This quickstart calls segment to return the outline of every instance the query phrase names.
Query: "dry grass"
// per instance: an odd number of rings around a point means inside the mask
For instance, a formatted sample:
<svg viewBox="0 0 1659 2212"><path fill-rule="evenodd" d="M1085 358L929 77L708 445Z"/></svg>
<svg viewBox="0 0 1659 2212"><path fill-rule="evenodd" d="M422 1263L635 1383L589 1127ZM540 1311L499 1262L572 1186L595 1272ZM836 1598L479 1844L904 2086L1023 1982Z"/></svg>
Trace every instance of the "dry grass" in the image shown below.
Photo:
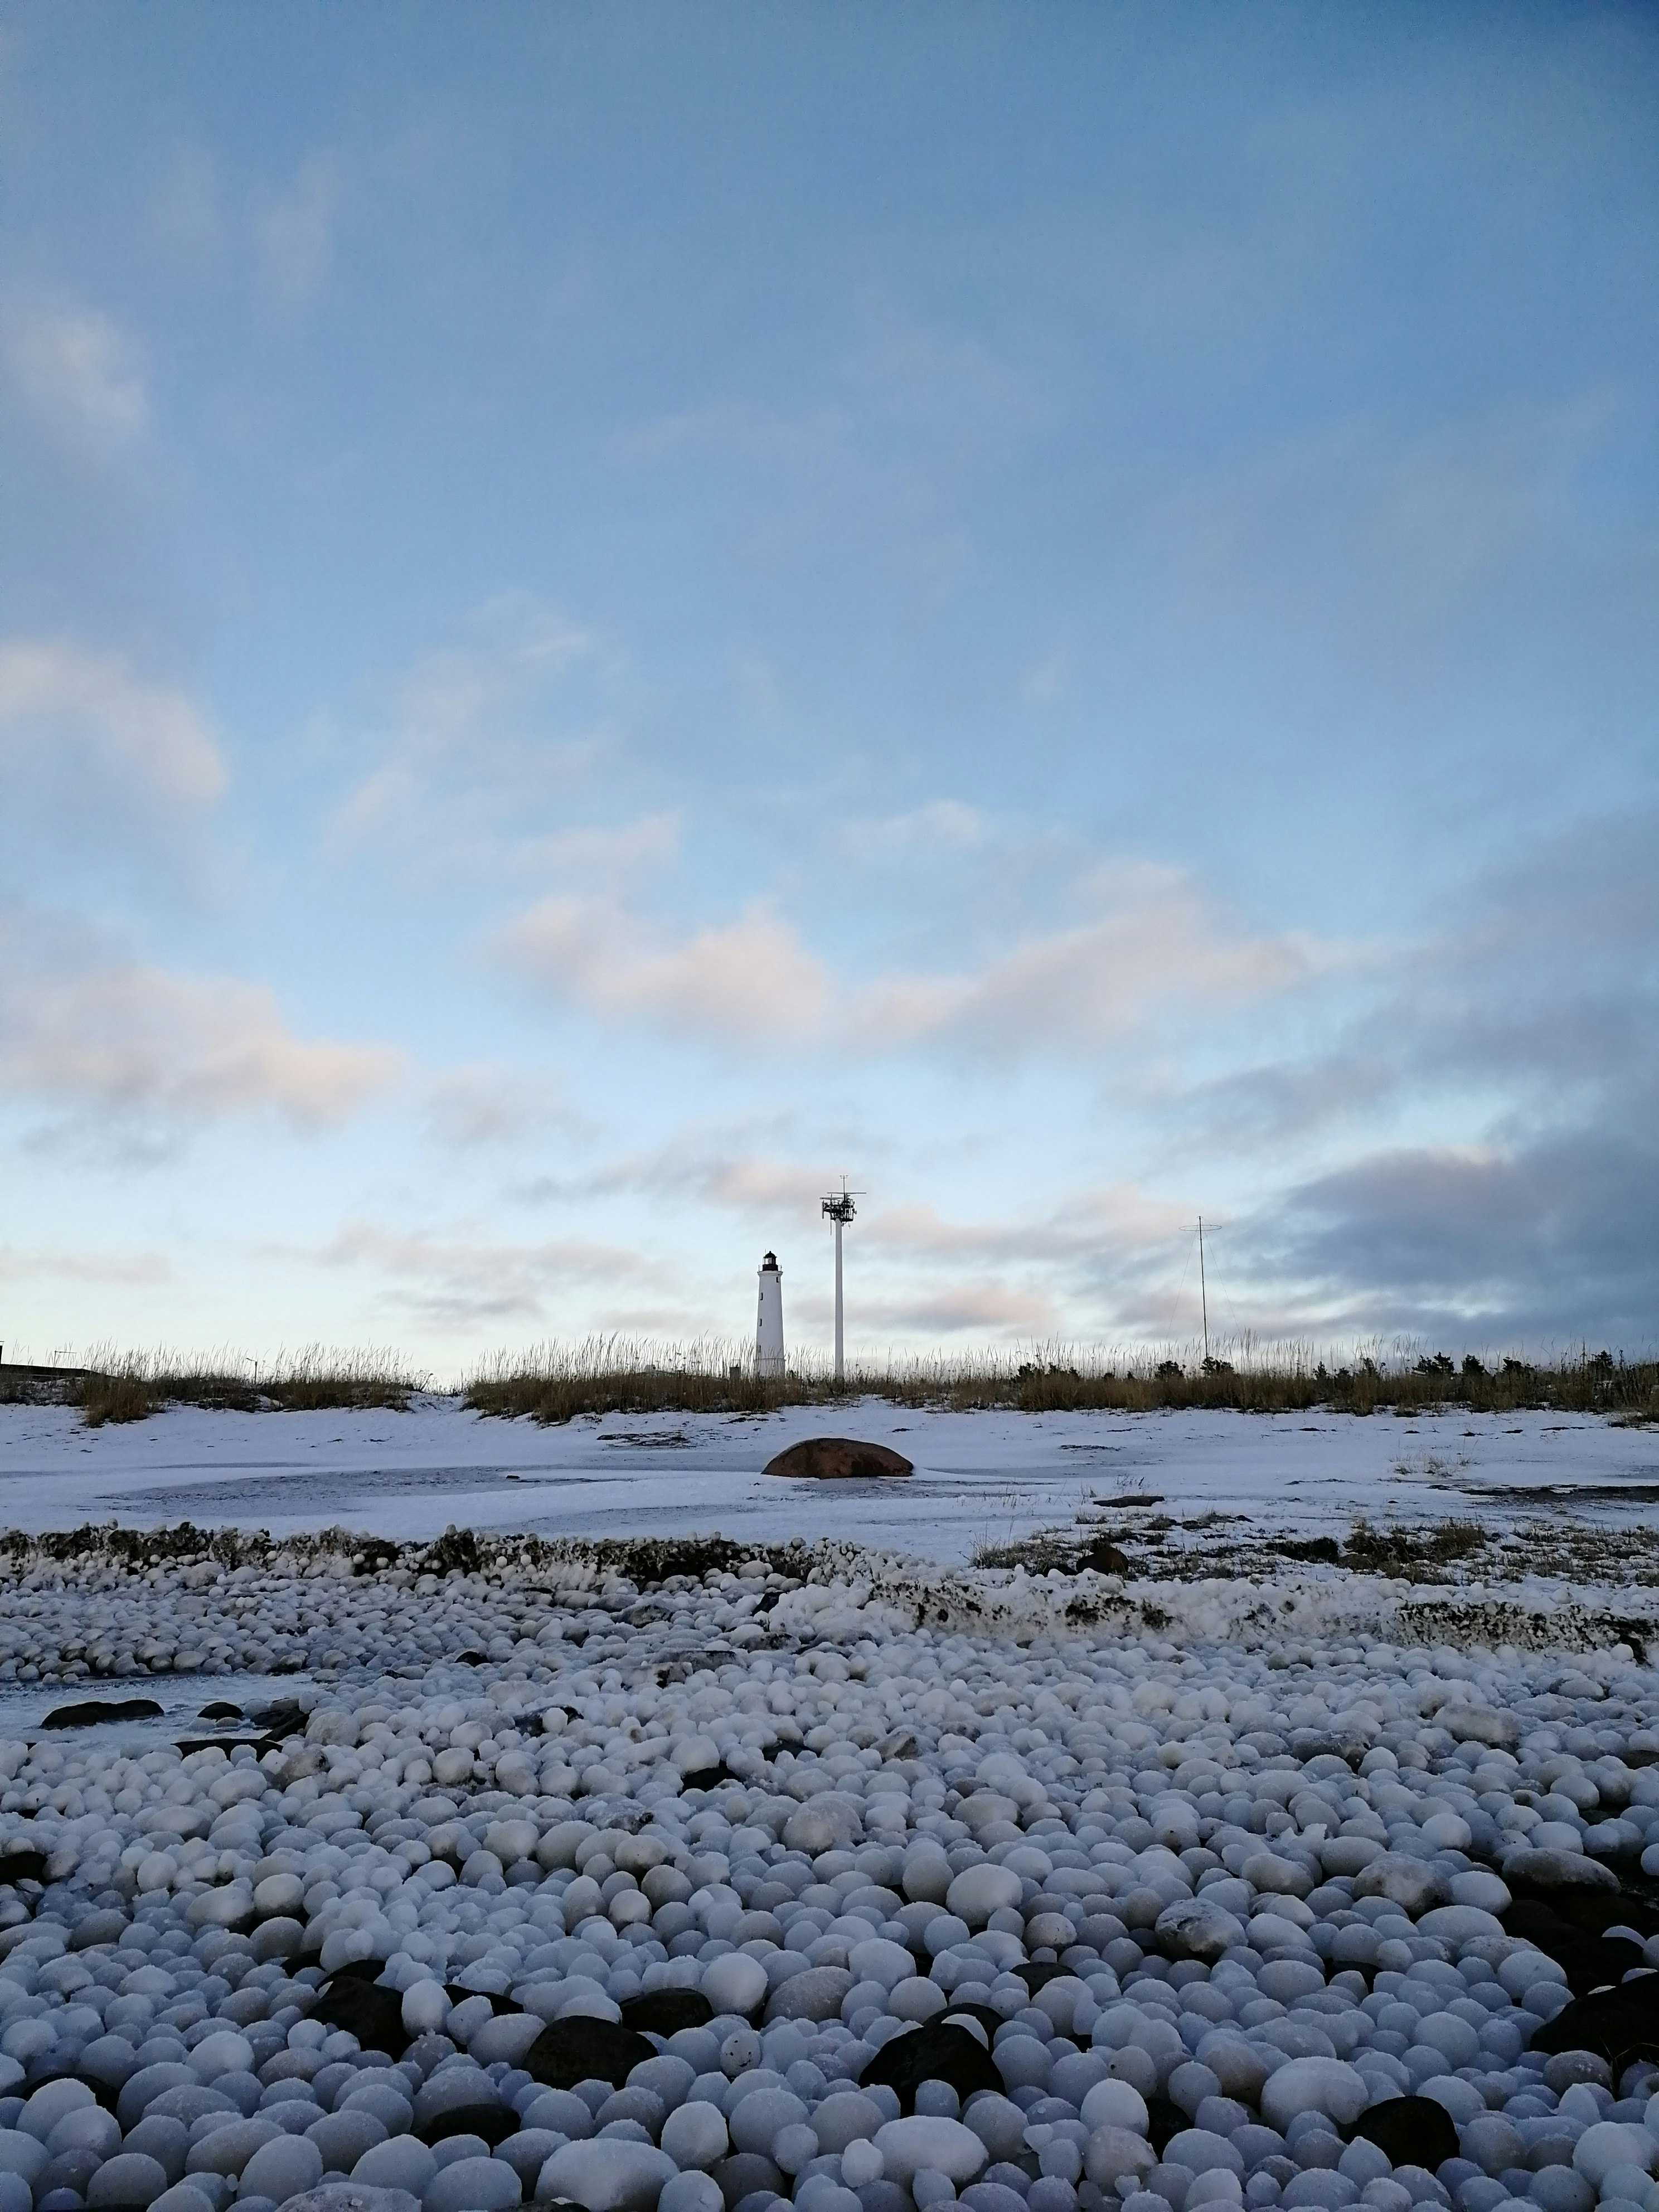
<svg viewBox="0 0 1659 2212"><path fill-rule="evenodd" d="M395 1355L375 1352L340 1353L313 1346L267 1364L223 1355L189 1362L163 1352L94 1355L92 1370L75 1388L70 1401L80 1404L87 1427L141 1420L169 1403L246 1412L385 1408L404 1410L413 1393L428 1386L429 1378L411 1371Z"/></svg>
<svg viewBox="0 0 1659 2212"><path fill-rule="evenodd" d="M1121 1356L1042 1346L1025 1355L913 1358L854 1368L839 1385L820 1364L800 1363L781 1378L760 1377L750 1349L714 1340L680 1346L597 1337L576 1346L547 1346L526 1355L501 1354L467 1384L467 1405L483 1413L560 1423L581 1415L672 1413L761 1413L785 1405L823 1405L867 1395L917 1409L1136 1412L1202 1407L1267 1413L1323 1409L1349 1413L1410 1413L1455 1407L1486 1413L1534 1408L1612 1413L1635 1419L1659 1412L1659 1363L1589 1354L1544 1366L1509 1359L1490 1365L1471 1357L1456 1364L1449 1357L1389 1362L1367 1352L1333 1367L1296 1346L1206 1361L1147 1352Z"/></svg>
<svg viewBox="0 0 1659 2212"><path fill-rule="evenodd" d="M679 1346L598 1335L580 1344L497 1356L465 1384L465 1404L479 1413L559 1424L580 1416L710 1413L756 1416L787 1405L831 1406L867 1395L914 1409L1146 1413L1203 1408L1253 1413L1419 1413L1446 1408L1498 1414L1529 1408L1597 1413L1629 1423L1659 1419L1659 1362L1584 1352L1550 1363L1385 1355L1375 1346L1343 1358L1318 1357L1310 1346L1238 1345L1206 1362L1188 1348L1121 1352L1045 1345L1025 1352L898 1357L857 1366L837 1385L823 1360L801 1359L780 1378L757 1375L751 1346L714 1339ZM245 1411L402 1407L434 1382L391 1352L336 1352L316 1346L265 1362L223 1352L191 1359L171 1353L94 1352L85 1370L0 1370L0 1397L54 1398L82 1406L88 1426L140 1419L169 1403Z"/></svg>

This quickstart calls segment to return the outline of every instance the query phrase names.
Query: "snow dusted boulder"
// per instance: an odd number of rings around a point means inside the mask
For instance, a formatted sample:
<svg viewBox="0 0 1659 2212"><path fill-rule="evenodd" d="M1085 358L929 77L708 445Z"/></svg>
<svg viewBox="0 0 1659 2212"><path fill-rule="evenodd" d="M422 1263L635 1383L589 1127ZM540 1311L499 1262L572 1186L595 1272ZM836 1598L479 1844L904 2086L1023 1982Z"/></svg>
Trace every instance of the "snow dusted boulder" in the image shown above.
<svg viewBox="0 0 1659 2212"><path fill-rule="evenodd" d="M570 2142L554 2153L543 2167L535 2189L538 2198L562 2197L585 2207L585 2212L651 2212L664 2185L677 2172L672 2159L653 2144L609 2138Z"/></svg>
<svg viewBox="0 0 1659 2212"><path fill-rule="evenodd" d="M996 1910L1018 1905L1024 1890L1020 1876L1010 1869L987 1860L965 1869L951 1881L945 1899L947 1909L964 1921L970 1929L983 1927Z"/></svg>
<svg viewBox="0 0 1659 2212"><path fill-rule="evenodd" d="M1456 1742L1476 1742L1496 1748L1513 1750L1521 1741L1521 1724L1515 1716L1487 1706L1472 1704L1443 1705L1436 1717Z"/></svg>
<svg viewBox="0 0 1659 2212"><path fill-rule="evenodd" d="M1443 1903L1448 1894L1443 1878L1437 1869L1422 1860L1393 1851L1382 1854L1364 1868L1354 1879L1355 1898L1381 1897L1395 1905L1414 1919L1432 1907Z"/></svg>
<svg viewBox="0 0 1659 2212"><path fill-rule="evenodd" d="M1659 2145L1644 2125L1602 2120L1589 2126L1579 2136L1573 2154L1573 2168L1598 2190L1608 2175L1618 2166L1635 2166L1645 2172L1651 2172Z"/></svg>
<svg viewBox="0 0 1659 2212"><path fill-rule="evenodd" d="M1105 2124L1092 2130L1084 2152L1084 2170L1089 2180L1103 2191L1118 2188L1127 2178L1134 2186L1142 2183L1158 2162L1157 2154L1145 2136L1126 2127Z"/></svg>
<svg viewBox="0 0 1659 2212"><path fill-rule="evenodd" d="M1149 2128L1149 2112L1146 2100L1129 2082L1109 2078L1093 2085L1085 2094L1079 2108L1081 2121L1091 2130L1109 2125L1125 2128L1145 2136Z"/></svg>
<svg viewBox="0 0 1659 2212"><path fill-rule="evenodd" d="M1579 1851L1523 1845L1510 1852L1503 1860L1504 1879L1514 1888L1548 1893L1561 1891L1618 1891L1618 1878L1612 1869Z"/></svg>
<svg viewBox="0 0 1659 2212"><path fill-rule="evenodd" d="M1178 1900L1159 1913L1153 1931L1164 1953L1173 1958L1195 1960L1211 1965L1219 1960L1230 1948L1244 1942L1245 1928L1237 1915L1200 1897Z"/></svg>
<svg viewBox="0 0 1659 2212"><path fill-rule="evenodd" d="M764 2000L769 1988L765 1969L757 1960L742 1952L729 1952L714 1960L704 1971L701 1990L716 2014L748 2014Z"/></svg>
<svg viewBox="0 0 1659 2212"><path fill-rule="evenodd" d="M1299 2112L1320 2112L1340 2127L1350 2125L1364 2111L1370 2095L1364 2076L1352 2065L1334 2058L1311 2057L1291 2059L1266 2079L1260 2100L1265 2120L1283 2133Z"/></svg>
<svg viewBox="0 0 1659 2212"><path fill-rule="evenodd" d="M786 1978L773 1991L765 2015L768 2024L779 2019L818 2022L839 2019L844 2001L854 1985L854 1977L848 1969L828 1965L808 1968Z"/></svg>
<svg viewBox="0 0 1659 2212"><path fill-rule="evenodd" d="M922 2171L940 2172L959 2187L972 2180L984 2166L988 2154L985 2145L975 2132L957 2120L943 2117L918 2114L887 2122L878 2130L873 2141L883 2158L884 2175L907 2186Z"/></svg>
<svg viewBox="0 0 1659 2212"><path fill-rule="evenodd" d="M1418 1923L1419 1932L1445 1943L1455 1950L1479 1938L1502 1938L1506 1933L1495 1914L1473 1905L1455 1903L1432 1908L1422 1915Z"/></svg>

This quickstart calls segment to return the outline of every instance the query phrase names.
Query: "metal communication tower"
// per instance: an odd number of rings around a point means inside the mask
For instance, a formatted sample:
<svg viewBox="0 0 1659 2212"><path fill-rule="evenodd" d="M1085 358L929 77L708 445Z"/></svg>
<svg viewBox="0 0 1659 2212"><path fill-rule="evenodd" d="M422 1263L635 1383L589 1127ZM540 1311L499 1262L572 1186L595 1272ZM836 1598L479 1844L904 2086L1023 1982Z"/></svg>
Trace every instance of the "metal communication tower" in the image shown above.
<svg viewBox="0 0 1659 2212"><path fill-rule="evenodd" d="M835 1232L835 1346L834 1373L836 1382L844 1381L843 1297L842 1271L842 1230L855 1216L854 1194L848 1191L844 1176L841 1192L825 1195L821 1202L821 1213L833 1223Z"/></svg>

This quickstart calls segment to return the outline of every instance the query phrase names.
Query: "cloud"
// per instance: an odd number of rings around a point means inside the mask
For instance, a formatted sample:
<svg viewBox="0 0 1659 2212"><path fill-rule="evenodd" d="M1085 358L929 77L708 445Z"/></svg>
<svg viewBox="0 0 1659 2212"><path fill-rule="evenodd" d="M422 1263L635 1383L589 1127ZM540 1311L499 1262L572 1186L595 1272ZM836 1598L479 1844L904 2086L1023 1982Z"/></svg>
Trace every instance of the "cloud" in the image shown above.
<svg viewBox="0 0 1659 2212"><path fill-rule="evenodd" d="M801 1038L820 1033L831 1000L828 972L802 946L793 928L759 906L731 922L702 929L677 943L657 941L613 902L553 896L539 902L510 926L499 940L502 956L520 972L547 990L610 1020L639 1018L699 1036L745 1041Z"/></svg>
<svg viewBox="0 0 1659 2212"><path fill-rule="evenodd" d="M1107 1252L1156 1253L1192 1229L1194 1217L1185 1206L1152 1199L1131 1183L1069 1194L1061 1206L1028 1221L968 1222L945 1220L931 1205L914 1204L872 1211L861 1226L860 1237L881 1249L913 1260L958 1261L971 1258L988 1265L1088 1259Z"/></svg>
<svg viewBox="0 0 1659 2212"><path fill-rule="evenodd" d="M516 859L526 872L568 882L617 889L641 875L660 871L672 865L678 856L682 836L681 817L672 811L660 811L615 825L597 825L561 831L526 841Z"/></svg>
<svg viewBox="0 0 1659 2212"><path fill-rule="evenodd" d="M1521 859L1484 871L1413 937L1374 951L1356 979L1364 988L1307 1052L1227 1072L1188 1089L1172 1087L1163 1106L1206 1144L1265 1153L1378 1124L1382 1115L1449 1113L1464 1130L1565 1127L1592 1115L1613 1128L1646 1115L1659 1072L1659 888L1650 856L1659 847L1659 812L1649 809L1613 820L1587 823L1540 842Z"/></svg>
<svg viewBox="0 0 1659 2212"><path fill-rule="evenodd" d="M1453 1346L1498 1336L1510 1345L1588 1334L1634 1348L1659 1338L1659 892L1650 858L1659 845L1659 815L1650 810L1577 825L1475 878L1418 934L1376 962L1359 1000L1305 1053L1248 1067L1165 1098L1164 1116L1211 1156L1224 1139L1272 1165L1296 1161L1282 1197L1265 1200L1237 1228L1236 1246L1257 1301L1276 1304L1292 1328L1426 1334Z"/></svg>
<svg viewBox="0 0 1659 2212"><path fill-rule="evenodd" d="M300 1130L313 1132L345 1121L399 1073L400 1057L385 1046L302 1041L286 1026L270 990L232 977L179 975L129 957L92 934L14 909L0 915L0 1091L124 1121L188 1125L240 1114L274 1111Z"/></svg>
<svg viewBox="0 0 1659 2212"><path fill-rule="evenodd" d="M860 1335L866 1338L884 1329L904 1334L921 1333L952 1335L975 1333L1023 1340L1052 1334L1058 1326L1059 1310L1052 1295L1000 1285L963 1284L940 1287L911 1296L861 1300L856 1317Z"/></svg>
<svg viewBox="0 0 1659 2212"><path fill-rule="evenodd" d="M673 816L659 812L636 823L570 824L573 795L611 744L608 702L617 678L617 662L596 635L533 595L513 592L477 609L458 640L420 656L385 688L360 750L369 757L329 817L325 839L336 857L397 868L423 889L471 878L496 880L503 870L546 877L568 869L583 880L615 880L669 850L678 830Z"/></svg>
<svg viewBox="0 0 1659 2212"><path fill-rule="evenodd" d="M1499 1338L1506 1347L1583 1334L1632 1352L1652 1353L1659 1340L1659 1098L1644 1134L1624 1138L1597 1128L1560 1133L1516 1148L1403 1148L1378 1153L1302 1185L1254 1231L1255 1257L1285 1285L1299 1286L1304 1304L1371 1329L1396 1329L1458 1343Z"/></svg>
<svg viewBox="0 0 1659 2212"><path fill-rule="evenodd" d="M261 280L267 296L281 308L294 309L304 306L319 291L330 273L341 186L338 166L331 155L318 153L306 159L289 190L270 200L257 221L256 237Z"/></svg>
<svg viewBox="0 0 1659 2212"><path fill-rule="evenodd" d="M1118 1045L1129 1028L1169 1009L1202 1001L1238 1007L1299 988L1357 956L1298 933L1262 933L1225 913L1183 872L1145 863L1097 867L1078 894L1096 913L1077 926L1032 935L965 971L886 973L864 983L842 981L772 908L757 904L733 921L706 927L678 939L653 932L616 902L551 896L518 918L499 938L501 955L547 991L612 1020L638 1019L713 1038L814 1040L868 1054L933 1046L1004 1060L1038 1052L1091 1052ZM965 825L951 821L948 830L959 840Z"/></svg>
<svg viewBox="0 0 1659 2212"><path fill-rule="evenodd" d="M463 1322L515 1318L540 1319L550 1297L568 1288L654 1283L661 1278L660 1266L625 1248L576 1239L520 1243L464 1237L434 1237L387 1231L374 1224L356 1223L343 1228L319 1256L329 1267L366 1267L389 1279L387 1296L434 1321Z"/></svg>
<svg viewBox="0 0 1659 2212"><path fill-rule="evenodd" d="M848 1023L854 1036L875 1047L939 1039L981 1054L1095 1048L1118 1042L1125 1029L1174 1004L1206 1000L1238 1007L1314 981L1349 956L1302 933L1261 933L1224 912L1186 872L1149 862L1101 866L1081 894L1097 911L1074 927L1033 936L973 970L954 975L895 975L878 980L861 994Z"/></svg>
<svg viewBox="0 0 1659 2212"><path fill-rule="evenodd" d="M145 380L136 348L109 317L94 309L72 305L14 302L0 310L0 367L35 416L65 442L84 452L101 456L139 436L149 425L149 403Z"/></svg>
<svg viewBox="0 0 1659 2212"><path fill-rule="evenodd" d="M456 1150L467 1151L518 1142L553 1133L587 1133L592 1126L568 1103L562 1084L556 1079L530 1075L506 1065L467 1066L449 1072L431 1085L426 1101L429 1132L437 1142Z"/></svg>
<svg viewBox="0 0 1659 2212"><path fill-rule="evenodd" d="M149 1286L173 1280L175 1269L165 1257L153 1253L120 1254L27 1250L0 1244L0 1280L22 1282L46 1279L85 1284Z"/></svg>
<svg viewBox="0 0 1659 2212"><path fill-rule="evenodd" d="M123 658L61 640L15 638L0 641L0 760L9 776L24 769L67 786L80 800L88 787L114 780L125 795L164 808L202 809L221 797L228 778L211 724L178 687L141 678Z"/></svg>

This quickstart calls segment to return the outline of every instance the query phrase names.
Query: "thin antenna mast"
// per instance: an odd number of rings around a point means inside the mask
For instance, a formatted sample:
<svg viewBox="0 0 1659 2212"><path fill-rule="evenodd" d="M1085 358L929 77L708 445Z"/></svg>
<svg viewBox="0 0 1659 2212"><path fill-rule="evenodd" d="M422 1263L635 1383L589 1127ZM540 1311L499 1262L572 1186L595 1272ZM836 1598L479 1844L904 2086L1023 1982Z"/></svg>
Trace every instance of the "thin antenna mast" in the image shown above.
<svg viewBox="0 0 1659 2212"><path fill-rule="evenodd" d="M821 1212L833 1223L835 1232L835 1332L834 1379L839 1384L844 1380L843 1292L842 1282L842 1230L855 1216L854 1197L859 1194L848 1192L845 1176L842 1176L842 1191L824 1196L821 1202Z"/></svg>
<svg viewBox="0 0 1659 2212"><path fill-rule="evenodd" d="M1207 1324L1207 1297L1204 1256L1202 1217L1199 1216L1197 1223L1200 1277L1201 1306L1203 1328L1204 1364L1207 1371L1210 1358Z"/></svg>

